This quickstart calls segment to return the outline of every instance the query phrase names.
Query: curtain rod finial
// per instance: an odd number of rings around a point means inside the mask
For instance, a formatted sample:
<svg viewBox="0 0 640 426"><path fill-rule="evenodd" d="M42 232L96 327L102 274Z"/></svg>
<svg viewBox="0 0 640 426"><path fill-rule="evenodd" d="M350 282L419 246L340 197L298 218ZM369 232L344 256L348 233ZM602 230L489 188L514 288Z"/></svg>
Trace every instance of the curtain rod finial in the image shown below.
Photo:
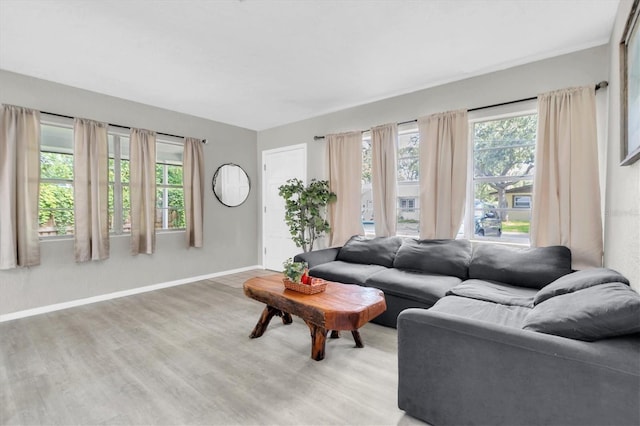
<svg viewBox="0 0 640 426"><path fill-rule="evenodd" d="M206 145L207 143L208 145L208 140L206 139L204 139L203 138L202 143Z"/></svg>
<svg viewBox="0 0 640 426"><path fill-rule="evenodd" d="M608 81L600 81L596 86L597 89L602 89L608 87L609 84Z"/></svg>

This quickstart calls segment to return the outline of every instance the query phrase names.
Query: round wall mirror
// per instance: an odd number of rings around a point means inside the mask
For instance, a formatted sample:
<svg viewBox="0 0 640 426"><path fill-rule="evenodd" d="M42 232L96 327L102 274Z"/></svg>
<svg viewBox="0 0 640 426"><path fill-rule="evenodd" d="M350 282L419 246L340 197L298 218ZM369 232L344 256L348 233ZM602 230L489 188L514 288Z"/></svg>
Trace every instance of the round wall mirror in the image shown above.
<svg viewBox="0 0 640 426"><path fill-rule="evenodd" d="M238 165L232 163L228 163L220 166L216 171L213 178L212 185L213 191L217 199L224 205L230 207L235 207L240 205L245 202L248 197L250 190L250 182L247 173Z"/></svg>

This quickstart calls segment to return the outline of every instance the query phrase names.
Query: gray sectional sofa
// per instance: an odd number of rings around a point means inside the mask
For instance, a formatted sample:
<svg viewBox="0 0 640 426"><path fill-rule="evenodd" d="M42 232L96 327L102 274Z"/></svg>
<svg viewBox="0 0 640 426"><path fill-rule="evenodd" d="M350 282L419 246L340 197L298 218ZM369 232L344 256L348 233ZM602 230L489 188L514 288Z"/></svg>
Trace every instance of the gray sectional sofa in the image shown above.
<svg viewBox="0 0 640 426"><path fill-rule="evenodd" d="M385 294L388 310L373 322L398 328L399 407L411 415L433 424L483 424L526 425L535 424L616 425L640 425L640 295L632 290L627 279L615 271L603 268L572 272L570 251L567 247L517 248L493 244L472 244L466 240L417 240L394 237L369 239L355 236L342 247L301 254L295 260L309 263L310 275L334 281L380 288Z"/></svg>

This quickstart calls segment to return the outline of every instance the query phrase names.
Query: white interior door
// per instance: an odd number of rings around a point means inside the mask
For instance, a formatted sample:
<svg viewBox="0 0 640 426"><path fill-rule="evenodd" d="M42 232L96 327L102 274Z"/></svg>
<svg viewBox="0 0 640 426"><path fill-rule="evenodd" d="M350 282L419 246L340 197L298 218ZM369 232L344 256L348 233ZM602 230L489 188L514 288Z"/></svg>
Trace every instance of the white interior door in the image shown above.
<svg viewBox="0 0 640 426"><path fill-rule="evenodd" d="M288 258L303 251L293 243L289 230L284 220L285 211L283 198L278 195L278 187L283 184L289 179L296 178L301 179L306 185L307 163L306 143L278 149L263 151L263 164L262 171L263 193L262 219L263 235L263 264L266 269L281 271L283 262Z"/></svg>

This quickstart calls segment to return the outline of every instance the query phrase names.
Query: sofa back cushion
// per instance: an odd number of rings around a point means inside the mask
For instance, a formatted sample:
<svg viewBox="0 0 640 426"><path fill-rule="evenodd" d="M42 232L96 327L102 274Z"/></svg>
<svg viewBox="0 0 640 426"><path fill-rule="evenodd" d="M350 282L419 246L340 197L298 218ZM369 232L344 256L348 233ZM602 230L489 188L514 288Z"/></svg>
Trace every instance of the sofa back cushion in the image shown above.
<svg viewBox="0 0 640 426"><path fill-rule="evenodd" d="M592 341L629 334L640 333L640 295L633 290L626 283L610 282L579 289L576 291L555 296L548 299L538 304L528 313L523 325L524 329L580 340Z"/></svg>
<svg viewBox="0 0 640 426"><path fill-rule="evenodd" d="M532 248L520 248L495 244L478 244L474 249L469 268L469 278L498 281L512 285L540 289L558 278L572 272L571 267L571 251L565 246L556 246Z"/></svg>
<svg viewBox="0 0 640 426"><path fill-rule="evenodd" d="M614 282L623 283L629 285L629 280L616 271L608 268L592 268L578 271L577 271L559 278L543 288L535 295L534 304L538 304L553 297L560 295L575 292L590 287L606 283Z"/></svg>
<svg viewBox="0 0 640 426"><path fill-rule="evenodd" d="M339 251L337 255L336 260L353 263L379 265L387 267L392 267L396 253L402 242L402 238L398 237L378 237L370 239L357 235L350 238Z"/></svg>
<svg viewBox="0 0 640 426"><path fill-rule="evenodd" d="M412 239L404 241L398 250L393 265L396 268L434 274L453 276L463 279L468 278L468 268L471 257L471 243L467 240L449 240L443 239L421 240Z"/></svg>

